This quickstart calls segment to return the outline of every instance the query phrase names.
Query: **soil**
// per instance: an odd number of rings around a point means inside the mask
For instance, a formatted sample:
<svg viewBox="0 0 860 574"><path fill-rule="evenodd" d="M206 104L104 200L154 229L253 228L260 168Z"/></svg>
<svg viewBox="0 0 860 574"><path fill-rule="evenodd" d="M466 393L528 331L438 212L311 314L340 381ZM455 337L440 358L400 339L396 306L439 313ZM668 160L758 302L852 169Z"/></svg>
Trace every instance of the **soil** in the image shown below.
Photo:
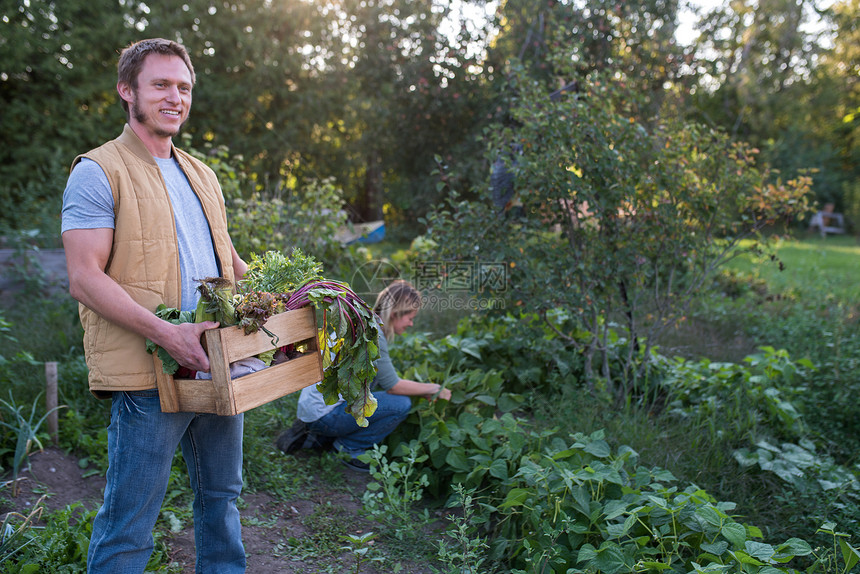
<svg viewBox="0 0 860 574"><path fill-rule="evenodd" d="M240 509L243 525L243 537L247 558L247 573L252 574L308 574L320 572L355 572L355 557L347 549L334 556L328 551L315 549L321 538L331 539L332 532L317 533L305 524L314 524L313 517L322 513L333 514L338 524L349 524L351 535L379 531L379 524L363 517L360 497L349 492L363 493L370 477L343 468L347 488L327 488L323 485L316 488L310 499L284 501L264 492L242 493ZM105 480L101 475L91 475L79 466L77 458L53 447L47 447L42 451L30 454L28 467L19 473L19 494L12 499L8 490L0 486L0 522L10 510L27 516L43 497L43 516L62 509L73 503L81 503L87 511L96 509L101 505ZM60 249L33 250L22 256L17 250L2 248L0 252L0 302L12 300L17 294L36 287L46 293L67 293L68 287L64 251ZM192 520L188 520L178 532L172 533L166 542L170 549L171 561L181 566L181 574L193 574L195 552ZM419 560L412 562L398 558L399 570L405 574L428 574L433 571L427 564ZM362 574L380 574L395 571L389 562L364 562L359 569ZM39 285L30 285L21 280L21 269L29 270L23 275L40 277ZM3 476L0 485L6 484L10 477ZM303 545L302 550L296 551L296 541Z"/></svg>
<svg viewBox="0 0 860 574"><path fill-rule="evenodd" d="M378 530L379 525L361 516L361 500L347 491L362 492L370 477L344 468L342 472L349 488L326 489L324 485L309 499L300 499L284 502L266 493L247 493L242 495L240 509L243 522L243 537L247 558L247 573L288 574L327 572L353 572L356 558L347 550L336 556L327 555L323 552L289 552L290 541L313 539L316 534L302 520L320 511L321 505L333 509L354 527L355 534ZM3 490L5 497L0 499L0 519L11 511L29 514L43 496L44 514L51 513L79 501L87 510L97 509L101 504L105 480L99 475L86 476L75 457L53 447L47 447L42 451L31 454L28 468L20 471L18 496L11 498L8 490ZM180 532L172 534L166 542L170 549L171 561L181 566L181 574L194 574L194 546L193 525L189 519ZM373 564L365 562L359 570L364 574L380 574L393 571L387 562ZM429 574L432 570L425 564L399 562L403 572L410 574Z"/></svg>

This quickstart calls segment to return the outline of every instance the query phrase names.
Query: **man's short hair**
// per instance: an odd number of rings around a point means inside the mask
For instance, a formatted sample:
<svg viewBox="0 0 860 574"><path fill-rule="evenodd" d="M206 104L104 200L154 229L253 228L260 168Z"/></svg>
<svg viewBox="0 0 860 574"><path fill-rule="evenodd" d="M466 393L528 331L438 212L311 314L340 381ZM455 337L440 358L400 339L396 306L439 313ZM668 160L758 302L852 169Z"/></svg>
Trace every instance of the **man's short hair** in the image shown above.
<svg viewBox="0 0 860 574"><path fill-rule="evenodd" d="M194 69L187 51L184 46L176 42L160 38L142 40L131 44L122 50L118 63L118 82L127 84L135 91L138 87L138 77L141 71L146 56L153 53L170 56L181 57L190 72L192 87L196 81ZM124 111L129 112L128 102L120 98Z"/></svg>

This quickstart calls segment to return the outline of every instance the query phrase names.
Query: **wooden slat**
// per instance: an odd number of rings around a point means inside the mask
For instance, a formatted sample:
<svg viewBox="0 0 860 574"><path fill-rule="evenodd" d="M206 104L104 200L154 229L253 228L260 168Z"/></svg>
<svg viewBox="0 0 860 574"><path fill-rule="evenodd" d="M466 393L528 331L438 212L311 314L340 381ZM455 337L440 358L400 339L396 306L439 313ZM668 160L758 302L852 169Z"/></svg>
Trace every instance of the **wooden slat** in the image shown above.
<svg viewBox="0 0 860 574"><path fill-rule="evenodd" d="M313 307L306 307L301 309L278 314L268 319L264 326L269 331L277 336L277 340L273 342L272 338L262 330L247 336L241 328L233 327L221 329L223 345L227 350L227 357L229 362L234 362L240 359L250 357L277 347L283 346L316 336L317 332Z"/></svg>
<svg viewBox="0 0 860 574"><path fill-rule="evenodd" d="M320 381L322 374L318 367L318 361L315 354L307 354L288 361L242 377L233 381L237 412L243 412L267 403Z"/></svg>
<svg viewBox="0 0 860 574"><path fill-rule="evenodd" d="M228 329L212 329L205 332L208 348L208 353L210 364L210 368L215 396L216 414L227 416L237 414L232 390L229 355L224 343L222 333Z"/></svg>
<svg viewBox="0 0 860 574"><path fill-rule="evenodd" d="M160 404L162 412L178 412L180 409L180 403L173 377L164 373L162 361L158 357L157 353L153 353L157 387L159 392Z"/></svg>
<svg viewBox="0 0 860 574"><path fill-rule="evenodd" d="M322 360L319 351L315 310L310 306L297 310L275 315L266 322L265 327L278 338L274 343L270 335L262 331L247 336L240 328L231 327L206 330L203 340L210 362L211 380L176 379L163 373L161 363L154 354L156 375L163 412L209 412L221 415L234 415L267 403L320 381L322 377ZM304 342L309 350L305 355L236 379L231 379L230 363L268 351L274 348Z"/></svg>
<svg viewBox="0 0 860 574"><path fill-rule="evenodd" d="M216 394L213 382L207 379L200 380L194 379L175 379L175 384L180 404L183 404L183 412L213 413L217 412Z"/></svg>

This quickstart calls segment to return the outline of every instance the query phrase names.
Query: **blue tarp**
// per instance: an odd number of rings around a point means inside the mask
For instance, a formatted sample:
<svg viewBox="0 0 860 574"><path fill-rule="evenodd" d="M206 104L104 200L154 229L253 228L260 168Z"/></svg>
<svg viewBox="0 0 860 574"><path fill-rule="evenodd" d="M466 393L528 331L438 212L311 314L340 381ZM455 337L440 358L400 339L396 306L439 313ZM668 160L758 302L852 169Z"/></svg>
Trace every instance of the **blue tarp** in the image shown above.
<svg viewBox="0 0 860 574"><path fill-rule="evenodd" d="M385 236L385 225L383 220L370 222L350 224L347 228L342 229L338 232L337 237L342 244L347 245L358 243L366 244L377 243L383 240Z"/></svg>

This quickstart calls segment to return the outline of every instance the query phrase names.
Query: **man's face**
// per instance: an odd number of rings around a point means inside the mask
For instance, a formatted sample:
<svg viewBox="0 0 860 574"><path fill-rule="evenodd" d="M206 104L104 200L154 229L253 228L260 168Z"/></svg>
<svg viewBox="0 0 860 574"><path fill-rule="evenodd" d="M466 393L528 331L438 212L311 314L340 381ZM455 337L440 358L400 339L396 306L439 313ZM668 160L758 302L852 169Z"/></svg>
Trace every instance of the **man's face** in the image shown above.
<svg viewBox="0 0 860 574"><path fill-rule="evenodd" d="M152 135L159 138L170 138L178 134L189 114L192 100L192 91L191 74L181 57L156 54L151 54L146 57L137 82L137 89L133 89L129 86L127 92L123 97L129 101L130 117L144 128Z"/></svg>

